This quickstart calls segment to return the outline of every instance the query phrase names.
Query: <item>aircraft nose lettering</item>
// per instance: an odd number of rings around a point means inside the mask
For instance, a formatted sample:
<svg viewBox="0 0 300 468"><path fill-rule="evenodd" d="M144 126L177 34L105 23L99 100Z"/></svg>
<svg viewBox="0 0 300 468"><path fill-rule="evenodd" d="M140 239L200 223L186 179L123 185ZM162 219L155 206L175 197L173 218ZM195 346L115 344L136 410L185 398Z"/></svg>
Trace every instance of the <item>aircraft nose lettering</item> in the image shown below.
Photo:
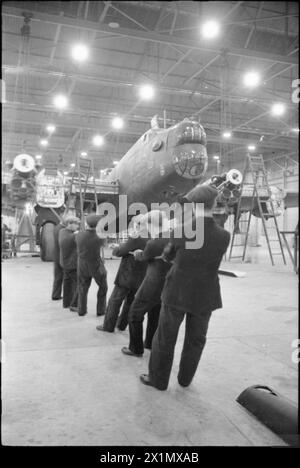
<svg viewBox="0 0 300 468"><path fill-rule="evenodd" d="M186 144L179 147L174 147L173 159L173 163L176 171L179 175L183 177L192 179L199 178L205 173L207 166L207 152L205 146L198 144L196 149L192 144Z"/></svg>

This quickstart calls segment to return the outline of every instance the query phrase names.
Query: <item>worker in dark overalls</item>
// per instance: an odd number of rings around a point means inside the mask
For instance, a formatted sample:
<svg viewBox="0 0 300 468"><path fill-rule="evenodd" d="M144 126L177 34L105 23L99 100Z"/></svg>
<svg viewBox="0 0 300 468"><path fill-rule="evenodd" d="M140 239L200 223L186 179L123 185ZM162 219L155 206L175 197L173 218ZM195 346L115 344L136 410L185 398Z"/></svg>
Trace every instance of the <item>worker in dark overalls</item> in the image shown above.
<svg viewBox="0 0 300 468"><path fill-rule="evenodd" d="M161 304L160 296L164 285L166 275L171 267L171 263L161 256L169 239L157 238L164 228L165 216L163 212L158 210L154 210L149 212L146 216L149 232L154 239L148 241L144 251L136 250L135 257L140 260L147 263L147 269L145 277L136 295L129 312L129 330L130 338L128 347L123 347L122 352L127 355L134 356L141 356L144 351L144 347L151 350L152 339L158 324L159 315ZM146 313L148 313L148 320L145 339L143 344L143 321Z"/></svg>
<svg viewBox="0 0 300 468"><path fill-rule="evenodd" d="M145 276L147 266L144 262L136 261L134 257L133 252L138 249L143 250L147 242L147 238L148 232L143 223L139 224L143 216L136 216L134 223L136 226L136 230L133 236L129 236L128 240L113 250L113 255L122 258L114 283L114 287L109 300L103 324L96 327L98 331L114 332L116 325L120 330L124 330L127 326L129 310L135 295ZM124 300L124 302L121 314L119 316L120 308Z"/></svg>
<svg viewBox="0 0 300 468"><path fill-rule="evenodd" d="M71 311L77 311L78 292L77 289L77 251L75 239L75 232L78 231L80 224L80 219L74 216L69 216L65 221L66 227L61 229L58 236L60 255L60 264L63 269L63 308L70 308Z"/></svg>
<svg viewBox="0 0 300 468"><path fill-rule="evenodd" d="M54 250L53 254L54 270L54 277L52 291L52 300L58 300L62 299L61 292L62 294L63 276L63 269L60 264L60 254L59 243L58 239L60 230L67 227L62 219L54 228L54 233L53 231L54 239Z"/></svg>
<svg viewBox="0 0 300 468"><path fill-rule="evenodd" d="M87 313L87 300L88 292L92 279L94 279L98 285L96 315L99 316L104 315L106 307L107 281L107 272L102 258L101 257L101 249L104 244L104 239L99 238L96 232L96 227L100 217L94 213L87 216L86 221L87 227L85 231L80 231L76 236L76 240L78 256L78 315L82 316Z"/></svg>
<svg viewBox="0 0 300 468"><path fill-rule="evenodd" d="M204 204L204 214L200 215L199 220L203 223L204 235L204 242L201 248L187 248L185 235L180 239L172 239L177 249L174 263L167 275L165 284L162 294L162 305L158 327L153 339L149 365L149 373L141 375L140 379L145 385L149 385L161 390L166 390L168 386L179 328L184 318L186 318L184 342L179 366L178 381L181 386L186 387L190 384L195 374L206 340L208 326L212 311L222 307L218 273L218 269L223 256L227 249L230 239L230 234L225 230L216 224L213 218L213 208L218 191L210 186L200 186L194 194L194 198L190 201Z"/></svg>

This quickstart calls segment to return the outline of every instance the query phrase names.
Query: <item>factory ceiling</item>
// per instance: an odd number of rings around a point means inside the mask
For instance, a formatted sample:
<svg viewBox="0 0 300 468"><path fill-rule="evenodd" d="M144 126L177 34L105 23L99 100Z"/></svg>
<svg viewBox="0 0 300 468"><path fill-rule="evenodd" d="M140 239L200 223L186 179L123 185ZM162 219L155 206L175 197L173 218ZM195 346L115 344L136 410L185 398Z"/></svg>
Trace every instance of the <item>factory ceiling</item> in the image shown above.
<svg viewBox="0 0 300 468"><path fill-rule="evenodd" d="M2 6L2 76L5 87L2 121L2 161L13 160L16 155L24 151L32 155L42 154L43 161L57 161L67 170L77 154L84 151L93 159L97 170L112 166L113 162L121 158L143 132L149 129L152 116L157 115L161 126L170 126L188 116L200 121L207 130L210 165L214 164L213 155L219 154L224 167L229 167L244 159L248 145L254 145L266 159L287 155L298 160L298 104L292 100L293 91L298 96L294 80L298 80L298 2L228 1L219 2L165 1L31 1L3 1ZM203 39L200 35L200 24L213 18L221 23L220 36L212 40ZM71 47L76 43L82 43L89 47L89 58L84 62L75 62L71 56ZM244 73L256 70L261 76L260 86L247 88L243 82ZM156 90L152 101L142 101L139 96L139 86L150 83ZM59 93L69 98L66 109L58 110L52 101ZM275 102L286 106L282 116L272 116L269 111ZM111 129L111 120L117 116L124 118L124 127L120 130ZM100 147L94 147L93 140L95 133L104 136L106 142ZM50 123L55 125L55 131L49 136L45 127ZM230 129L232 137L224 141L223 133ZM48 147L40 147L40 139L47 139Z"/></svg>

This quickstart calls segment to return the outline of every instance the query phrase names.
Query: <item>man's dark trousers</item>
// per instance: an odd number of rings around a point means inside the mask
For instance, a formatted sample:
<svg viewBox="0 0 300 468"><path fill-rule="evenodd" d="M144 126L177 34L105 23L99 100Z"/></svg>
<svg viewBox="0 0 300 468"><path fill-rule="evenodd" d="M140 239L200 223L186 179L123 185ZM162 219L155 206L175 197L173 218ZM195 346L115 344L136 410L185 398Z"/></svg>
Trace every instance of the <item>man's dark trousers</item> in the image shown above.
<svg viewBox="0 0 300 468"><path fill-rule="evenodd" d="M98 264L92 264L86 260L80 259L78 263L78 301L79 315L85 315L87 312L87 296L92 279L93 277L98 286L97 299L97 316L104 315L106 307L107 281L107 277L105 268L102 263Z"/></svg>
<svg viewBox="0 0 300 468"><path fill-rule="evenodd" d="M152 340L158 324L161 302L157 303L142 299L142 294L138 294L138 297L136 297L131 307L129 314L129 327L130 335L129 348L133 353L138 354L143 354L144 350L143 337L143 322L145 314L148 313L148 320L146 333L145 340L145 347L151 350L152 344Z"/></svg>
<svg viewBox="0 0 300 468"><path fill-rule="evenodd" d="M122 258L114 283L115 285L109 300L103 325L105 331L113 332L116 325L120 330L124 330L126 328L128 321L128 315L130 306L133 301L135 294L142 282L146 271L146 265L142 262L136 262L134 257L129 253L138 249L144 249L147 240L140 237L136 238L129 237L129 239L118 247L113 250L113 255L115 255ZM123 300L124 302L120 316L118 317Z"/></svg>
<svg viewBox="0 0 300 468"><path fill-rule="evenodd" d="M180 361L178 376L178 382L183 386L188 386L191 382L197 369L206 341L206 336L212 311L203 311L196 315L188 313L162 303L159 321L159 325L153 338L151 354L149 364L149 377L154 386L161 390L166 390L168 386L174 355L174 351L178 334L179 328L186 315L185 332L185 338Z"/></svg>
<svg viewBox="0 0 300 468"><path fill-rule="evenodd" d="M146 330L144 342L144 348L151 349L152 349L152 343L154 335L158 326L161 307L161 302L159 302L159 303L152 307L152 308L148 313L147 325Z"/></svg>
<svg viewBox="0 0 300 468"><path fill-rule="evenodd" d="M68 270L64 269L63 272L63 307L66 308L73 307L77 307L78 300L77 277L77 271L76 269Z"/></svg>
<svg viewBox="0 0 300 468"><path fill-rule="evenodd" d="M128 320L130 308L133 301L135 297L136 291L134 290L130 290L127 294L123 303L122 309L117 321L117 328L122 331L125 330L128 324Z"/></svg>
<svg viewBox="0 0 300 468"><path fill-rule="evenodd" d="M59 263L60 262L54 262L54 278L52 292L52 300L60 299L61 297L63 281L63 270Z"/></svg>
<svg viewBox="0 0 300 468"><path fill-rule="evenodd" d="M136 291L131 290L125 287L115 285L110 297L107 308L103 325L104 329L107 331L113 332L116 326L121 330L125 330L128 323L128 315L130 307L134 299L135 293ZM120 308L123 302L124 302L120 316L119 314Z"/></svg>

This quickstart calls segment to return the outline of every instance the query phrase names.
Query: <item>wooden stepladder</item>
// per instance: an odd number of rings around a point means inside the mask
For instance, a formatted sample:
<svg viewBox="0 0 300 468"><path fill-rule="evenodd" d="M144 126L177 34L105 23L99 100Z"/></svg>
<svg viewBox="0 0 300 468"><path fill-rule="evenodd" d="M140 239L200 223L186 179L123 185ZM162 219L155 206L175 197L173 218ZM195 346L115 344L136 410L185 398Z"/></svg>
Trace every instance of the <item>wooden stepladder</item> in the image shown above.
<svg viewBox="0 0 300 468"><path fill-rule="evenodd" d="M230 247L229 260L236 258L241 258L244 262L246 253L249 235L250 224L254 208L258 211L259 216L262 220L263 228L272 265L274 265L274 255L280 255L285 265L286 263L282 241L277 221L272 197L272 193L269 185L267 172L264 163L263 156L252 156L248 154L246 160L243 177L242 187L241 185L242 195L238 201L236 219ZM243 212L242 207L243 191L250 193L251 199L251 207L245 219L240 220L240 216ZM239 255L233 255L235 247L242 247L242 253ZM237 236L241 238L240 243L237 243ZM275 251L276 245L279 250Z"/></svg>

